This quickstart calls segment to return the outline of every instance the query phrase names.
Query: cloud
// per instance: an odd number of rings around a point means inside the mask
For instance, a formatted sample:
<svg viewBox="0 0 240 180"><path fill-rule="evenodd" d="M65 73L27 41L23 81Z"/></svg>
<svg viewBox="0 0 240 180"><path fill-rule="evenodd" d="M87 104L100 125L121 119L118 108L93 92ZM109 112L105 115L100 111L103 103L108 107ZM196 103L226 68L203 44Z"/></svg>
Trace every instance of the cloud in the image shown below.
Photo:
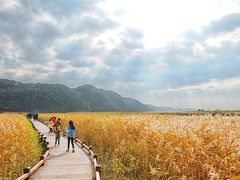
<svg viewBox="0 0 240 180"><path fill-rule="evenodd" d="M240 13L230 14L211 22L199 31L189 31L182 34L174 41L170 42L164 46L153 49L145 49L144 42L144 33L140 30L124 26L114 20L105 12L97 6L99 0L90 1L86 0L38 0L34 1L18 0L10 2L1 0L0 15L0 71L1 78L7 78L27 82L35 82L62 83L74 87L84 84L92 84L104 89L112 89L126 96L135 97L146 102L150 101L159 104L174 105L174 103L183 106L177 101L184 101L184 97L188 97L189 103L194 102L196 106L201 99L194 96L201 96L207 100L208 94L216 107L219 95L226 95L231 101L232 106L237 103L231 97L235 96L240 99L236 94L239 89L238 85L228 85L229 89L204 87L198 88L191 88L211 82L225 82L240 76L240 41L239 37L240 31ZM204 99L202 103L208 106ZM209 43L210 39L214 43Z"/></svg>
<svg viewBox="0 0 240 180"><path fill-rule="evenodd" d="M0 11L0 31L6 38L7 36L9 42L13 42L12 45L19 53L21 50L21 56L11 55L12 60L9 59L9 49L7 56L5 47L1 55L7 61L20 61L25 64L45 64L49 61L59 58L63 60L70 61L73 66L77 66L79 67L88 65L92 65L95 63L88 57L91 53L91 51L95 52L94 48L90 50L92 46L87 44L91 42L93 37L101 33L110 29L116 28L118 24L107 17L96 5L99 1L90 1L82 0L78 1L74 0L68 1L61 0L57 1L47 1L43 0L31 1L18 0L11 4L11 3L2 2L3 5ZM85 40L79 42L73 41L69 44L59 47L58 42L69 37L81 33L86 36Z"/></svg>
<svg viewBox="0 0 240 180"><path fill-rule="evenodd" d="M80 18L76 20L76 31L79 32L84 32L90 34L96 34L96 35L101 33L107 30L118 27L118 23L106 17L102 16L96 16L96 14L90 14L92 15L83 16Z"/></svg>
<svg viewBox="0 0 240 180"><path fill-rule="evenodd" d="M231 41L226 41L221 43L219 47L205 45L205 46L201 51L197 48L195 44L191 46L185 46L184 43L177 44L172 47L166 47L163 53L156 53L161 58L159 63L164 64L158 72L156 70L152 75L152 80L155 77L159 77L152 82L156 88L174 87L176 88L178 87L196 84L207 82L213 79L226 79L234 77L240 75L238 68L240 65L239 50L240 44L240 40L236 43ZM156 65L159 61L155 61Z"/></svg>
<svg viewBox="0 0 240 180"><path fill-rule="evenodd" d="M235 29L240 27L240 20L239 22L240 17L240 13L233 13L235 14L230 14L222 17L221 19L213 21L207 26L204 29L204 34L211 35L218 35L220 33L225 33L230 32L235 30Z"/></svg>
<svg viewBox="0 0 240 180"><path fill-rule="evenodd" d="M196 107L222 107L229 108L237 105L237 101L232 96L239 100L240 97L236 94L239 92L239 86L228 86L227 84L225 89L220 89L216 88L210 89L209 88L198 90L188 90L188 87L208 83L212 81L219 81L226 82L231 79L240 76L240 72L238 67L240 67L240 54L239 49L240 45L239 32L239 26L232 26L222 30L218 29L215 37L220 39L219 44L208 44L207 41L214 33L209 31L209 36L205 36L206 32L204 31L198 36L207 37L204 39L195 39L193 42L192 38L183 38L169 43L164 47L145 51L142 47L137 45L142 43L141 36L133 38L128 36L128 32L123 33L125 35L120 44L110 52L106 62L111 68L102 72L97 79L97 82L101 82L106 87L116 87L116 89L120 89L123 94L141 99L145 102L149 102L149 99L156 104L162 103L168 105L179 107L195 106ZM221 40L223 33L230 34L230 39L225 39ZM224 18L211 24L210 22L209 27L213 27L217 24L222 22ZM158 97L150 94L151 91L159 92ZM136 46L128 46L129 41L133 41ZM168 91L169 88L177 90L175 91ZM183 87L187 88L183 90L178 89ZM188 101L184 101L184 98L188 98ZM148 94L145 99L144 94ZM227 105L223 104L224 100ZM218 106L217 102L221 102ZM233 19L229 18L230 22ZM178 103L182 101L184 103ZM213 102L211 106L211 101Z"/></svg>
<svg viewBox="0 0 240 180"><path fill-rule="evenodd" d="M69 1L63 0L54 0L50 1L46 0L37 0L33 1L27 0L19 0L20 4L28 9L28 13L30 11L38 13L43 11L49 13L53 16L59 19L67 18L72 15L79 12L83 12L81 13L92 11L95 7L94 5L98 2L100 1L98 0L90 0L92 1L86 0L67 0Z"/></svg>
<svg viewBox="0 0 240 180"><path fill-rule="evenodd" d="M143 36L143 33L140 31L135 29L127 28L122 32L120 34L120 43L114 48L106 55L105 60L106 64L110 66L117 66L121 65L125 66L126 62L129 61L137 55L137 51L144 51L144 48L142 40Z"/></svg>
<svg viewBox="0 0 240 180"><path fill-rule="evenodd" d="M222 80L232 78L240 75L240 71L238 69L240 66L240 54L239 50L240 44L239 34L240 32L239 14L230 14L212 22L203 28L203 30L199 32L193 31L189 31L185 33L176 40L168 43L167 45L161 48L149 50L145 58L148 60L148 65L151 71L151 75L148 88L151 89L162 89L170 87L172 88L176 88L204 83L206 83L214 79L217 80ZM208 40L213 37L217 43L209 44Z"/></svg>
<svg viewBox="0 0 240 180"><path fill-rule="evenodd" d="M234 14L230 14L226 15L219 19L213 21L208 24L209 25L204 26L200 32L198 32L190 30L184 33L182 37L188 40L197 41L203 41L212 36L218 36L222 34L231 32L239 28L240 26L240 20L239 22L240 17L240 13L232 13Z"/></svg>
<svg viewBox="0 0 240 180"><path fill-rule="evenodd" d="M0 29L1 33L8 37L12 43L13 41L15 46L22 51L22 56L17 58L20 60L27 63L45 63L50 59L46 58L49 56L47 49L51 46L54 41L60 34L60 30L57 25L51 22L47 21L37 21L42 14L38 14L22 4L19 4L16 8L12 9L4 9L0 11Z"/></svg>
<svg viewBox="0 0 240 180"><path fill-rule="evenodd" d="M216 80L206 83L193 86L189 86L182 88L174 89L170 89L154 90L149 93L147 97L143 94L139 94L145 102L149 102L149 99L154 100L150 103L160 104L158 103L160 102L166 106L174 107L179 108L177 107L186 108L191 107L196 109L200 108L211 109L231 109L235 110L240 108L239 101L240 97L239 93L240 85L240 76L235 78L229 79L216 81Z"/></svg>

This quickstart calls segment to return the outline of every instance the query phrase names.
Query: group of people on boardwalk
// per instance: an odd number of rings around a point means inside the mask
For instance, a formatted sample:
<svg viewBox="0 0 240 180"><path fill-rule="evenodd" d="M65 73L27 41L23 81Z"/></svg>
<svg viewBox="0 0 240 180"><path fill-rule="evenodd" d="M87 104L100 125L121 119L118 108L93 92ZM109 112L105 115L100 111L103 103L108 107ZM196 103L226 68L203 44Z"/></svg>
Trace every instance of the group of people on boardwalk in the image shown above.
<svg viewBox="0 0 240 180"><path fill-rule="evenodd" d="M54 116L49 119L48 128L49 126L49 134L55 133L55 146L59 146L60 145L61 129L62 128L61 124L61 120L59 117L58 119ZM74 145L74 141L76 132L75 131L75 127L72 120L70 120L68 125L66 129L66 130L68 137L68 144L66 152L69 152L70 143L71 141L72 148L72 152L75 152Z"/></svg>
<svg viewBox="0 0 240 180"><path fill-rule="evenodd" d="M55 133L55 146L59 146L60 144L60 137L61 125L61 121L60 123L61 119L59 117L58 120L56 120L57 118L54 116L50 118L49 121L48 125L49 129L49 134L54 133Z"/></svg>
<svg viewBox="0 0 240 180"><path fill-rule="evenodd" d="M29 119L32 119L33 117L33 120L38 120L38 113L29 113L25 116Z"/></svg>

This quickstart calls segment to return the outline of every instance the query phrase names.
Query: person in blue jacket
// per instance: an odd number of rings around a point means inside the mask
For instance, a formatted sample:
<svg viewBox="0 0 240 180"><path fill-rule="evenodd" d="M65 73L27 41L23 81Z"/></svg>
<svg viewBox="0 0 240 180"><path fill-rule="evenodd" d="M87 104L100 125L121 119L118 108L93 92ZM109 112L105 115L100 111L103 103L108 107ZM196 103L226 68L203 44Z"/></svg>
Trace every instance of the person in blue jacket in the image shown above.
<svg viewBox="0 0 240 180"><path fill-rule="evenodd" d="M75 132L76 134L75 129L75 127L73 123L74 122L70 120L69 123L68 128L67 126L68 140L68 150L67 148L66 152L69 152L70 141L71 141L72 147L72 152L74 153L75 152L74 147Z"/></svg>

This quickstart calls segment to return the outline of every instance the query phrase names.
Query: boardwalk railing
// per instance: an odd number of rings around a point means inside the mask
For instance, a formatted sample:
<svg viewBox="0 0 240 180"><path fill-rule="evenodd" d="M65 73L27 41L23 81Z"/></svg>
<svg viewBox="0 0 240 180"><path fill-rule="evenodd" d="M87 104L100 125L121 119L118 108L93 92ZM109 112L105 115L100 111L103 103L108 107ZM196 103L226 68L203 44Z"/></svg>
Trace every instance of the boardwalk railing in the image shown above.
<svg viewBox="0 0 240 180"><path fill-rule="evenodd" d="M77 138L75 138L75 140L76 144L84 150L90 157L93 163L95 171L96 171L95 174L95 179L97 180L101 180L101 165L97 163L97 154L94 154L93 149L92 151L92 146L87 146L84 141L81 141ZM45 141L47 144L47 152L45 153L49 153L49 148L48 144L50 143L46 142L46 138L45 136L44 138L42 134L43 141ZM36 128L31 121L30 121L32 124L34 129L39 132ZM63 133L63 136L67 137L67 133ZM33 174L37 169L32 173L31 172L29 176ZM45 126L46 124L40 121L38 121L44 124ZM43 165L46 159L45 157L44 160ZM20 180L19 178L18 180Z"/></svg>
<svg viewBox="0 0 240 180"><path fill-rule="evenodd" d="M48 155L49 155L49 142L48 142L46 137L44 137L44 135L39 132L31 121L30 121L32 125L32 126L38 133L40 137L40 139L39 140L42 145L43 148L42 155L41 155L39 160L34 166L30 168L31 167L24 167L23 171L23 175L17 178L17 180L23 180L27 179L42 166L43 166L46 160Z"/></svg>
<svg viewBox="0 0 240 180"><path fill-rule="evenodd" d="M87 146L84 141L81 141L77 138L75 138L75 140L76 144L80 147L87 153L88 153L88 154L93 162L94 168L96 172L95 176L96 180L100 180L101 178L101 165L97 163L97 154L94 154L92 147L93 146ZM67 134L65 133L63 133L63 136L67 136Z"/></svg>

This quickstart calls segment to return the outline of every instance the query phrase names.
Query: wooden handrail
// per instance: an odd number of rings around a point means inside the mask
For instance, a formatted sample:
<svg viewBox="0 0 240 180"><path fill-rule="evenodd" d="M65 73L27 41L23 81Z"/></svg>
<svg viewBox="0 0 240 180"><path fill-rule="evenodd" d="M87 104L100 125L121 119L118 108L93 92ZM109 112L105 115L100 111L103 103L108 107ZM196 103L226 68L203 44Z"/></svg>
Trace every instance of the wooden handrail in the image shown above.
<svg viewBox="0 0 240 180"><path fill-rule="evenodd" d="M49 143L50 142L46 141L46 137L38 131L32 122L28 119L31 123L35 131L36 130L40 136L40 137L39 141L40 140L43 146L45 152L43 156L42 154L40 157L40 159L32 168L26 167L25 167L23 171L23 175L22 175L15 180L23 180L27 179L42 166L43 166L46 160L47 160L47 156L49 155Z"/></svg>
<svg viewBox="0 0 240 180"><path fill-rule="evenodd" d="M93 151L91 149L89 152L91 157L92 156L93 158L94 154Z"/></svg>
<svg viewBox="0 0 240 180"><path fill-rule="evenodd" d="M96 172L95 174L96 180L101 180L101 165L97 163L97 155L93 153L92 147L90 146L88 146L84 143L86 142L80 141L76 136L75 141L84 151L85 149L86 154L87 152L88 154L92 160L94 167L94 168ZM68 136L68 134L63 132L63 136ZM44 124L43 122L39 121L40 122Z"/></svg>
<svg viewBox="0 0 240 180"><path fill-rule="evenodd" d="M97 154L94 154L91 146L88 146L84 143L86 142L81 141L77 138L75 138L75 141L78 145L79 143L79 146L85 150L91 158L93 162L94 168L96 172L95 174L96 180L101 180L101 165L97 163ZM67 133L63 133L63 136L67 136Z"/></svg>
<svg viewBox="0 0 240 180"><path fill-rule="evenodd" d="M24 170L28 169L27 173L25 170L25 173L21 176L16 179L17 180L23 180L27 179L42 166L43 166L46 160L49 153L49 149L48 152L47 150L43 157L45 158L41 160L34 165L31 169L29 168L24 168Z"/></svg>

